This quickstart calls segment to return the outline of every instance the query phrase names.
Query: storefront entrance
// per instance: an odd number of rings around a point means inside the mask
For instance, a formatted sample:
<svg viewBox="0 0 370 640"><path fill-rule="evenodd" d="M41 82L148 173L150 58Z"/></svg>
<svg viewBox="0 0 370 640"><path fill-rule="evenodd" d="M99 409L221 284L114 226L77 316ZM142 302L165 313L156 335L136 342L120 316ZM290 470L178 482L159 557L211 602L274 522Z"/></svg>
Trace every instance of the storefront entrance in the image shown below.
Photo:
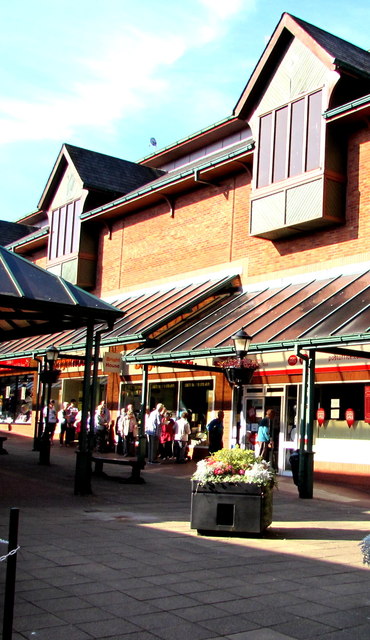
<svg viewBox="0 0 370 640"><path fill-rule="evenodd" d="M246 432L252 434L252 442L260 421L265 415L268 409L273 410L274 414L272 430L274 445L271 455L271 463L280 475L290 475L291 471L289 460L291 453L297 448L297 413L298 401L297 397L298 389L297 385L291 385L286 387L249 387L245 390L244 399L244 414L246 417Z"/></svg>

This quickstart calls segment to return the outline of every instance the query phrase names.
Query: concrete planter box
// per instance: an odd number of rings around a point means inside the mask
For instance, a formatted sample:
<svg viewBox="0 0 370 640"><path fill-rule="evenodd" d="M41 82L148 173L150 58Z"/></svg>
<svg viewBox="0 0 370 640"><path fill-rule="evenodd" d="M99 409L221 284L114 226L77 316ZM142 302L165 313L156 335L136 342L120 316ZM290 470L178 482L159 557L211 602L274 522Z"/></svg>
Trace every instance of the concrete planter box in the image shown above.
<svg viewBox="0 0 370 640"><path fill-rule="evenodd" d="M191 513L191 528L203 533L210 532L261 533L272 523L273 487L261 487L254 484L238 483L234 484L228 483L209 483L202 485L192 480Z"/></svg>

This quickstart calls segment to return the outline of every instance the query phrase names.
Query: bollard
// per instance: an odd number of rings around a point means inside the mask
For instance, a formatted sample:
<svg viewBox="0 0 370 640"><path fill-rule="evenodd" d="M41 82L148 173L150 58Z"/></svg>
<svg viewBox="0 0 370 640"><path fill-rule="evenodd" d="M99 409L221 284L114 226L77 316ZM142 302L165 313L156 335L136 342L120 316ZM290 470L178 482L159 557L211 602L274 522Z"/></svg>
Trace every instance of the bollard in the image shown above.
<svg viewBox="0 0 370 640"><path fill-rule="evenodd" d="M10 512L9 531L7 566L4 604L3 623L3 640L11 640L12 636L13 619L14 611L15 586L16 574L16 551L18 547L18 532L19 508L11 508Z"/></svg>
<svg viewBox="0 0 370 640"><path fill-rule="evenodd" d="M48 435L43 434L39 441L39 464L49 466L50 464L50 441Z"/></svg>

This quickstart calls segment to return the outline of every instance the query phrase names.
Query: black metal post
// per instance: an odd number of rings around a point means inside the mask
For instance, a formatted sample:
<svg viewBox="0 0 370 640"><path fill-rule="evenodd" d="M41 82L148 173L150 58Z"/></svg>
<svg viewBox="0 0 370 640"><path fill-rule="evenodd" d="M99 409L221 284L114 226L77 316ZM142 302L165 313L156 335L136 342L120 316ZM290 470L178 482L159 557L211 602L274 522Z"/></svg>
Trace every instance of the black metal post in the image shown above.
<svg viewBox="0 0 370 640"><path fill-rule="evenodd" d="M15 591L17 553L10 554L18 547L18 532L19 510L18 508L11 508L10 512L9 529L8 550L7 565L4 605L3 622L3 640L12 640L12 633L14 609Z"/></svg>
<svg viewBox="0 0 370 640"><path fill-rule="evenodd" d="M137 455L137 460L141 468L144 468L145 464L146 445L147 445L145 430L146 411L148 390L148 364L143 364L142 384L141 407L141 412L139 430L139 441Z"/></svg>
<svg viewBox="0 0 370 640"><path fill-rule="evenodd" d="M33 359L37 361L38 365L37 376L37 381L36 404L36 410L34 432L33 447L33 451L39 451L39 441L40 433L39 435L40 426L40 422L39 422L42 418L42 403L41 394L42 386L41 379L40 375L41 375L42 362L39 358L34 355Z"/></svg>
<svg viewBox="0 0 370 640"><path fill-rule="evenodd" d="M95 421L96 399L96 395L98 375L99 361L99 356L101 337L101 332L97 331L95 335L95 342L93 360L93 369L91 386L90 403L90 418L89 422L88 443L88 450L92 452L94 448L95 432Z"/></svg>
<svg viewBox="0 0 370 640"><path fill-rule="evenodd" d="M49 363L49 371L46 357L45 355L45 379L47 379L46 415L44 421L43 410L45 399L45 383L43 383L43 390L42 405L40 409L40 429L42 424L45 426L39 437L39 464L49 466L50 464L50 441L49 434L46 429L49 421L49 406L51 397L52 377L52 372L54 364L51 360Z"/></svg>
<svg viewBox="0 0 370 640"><path fill-rule="evenodd" d="M304 360L304 373L302 383L304 387L302 390L305 405L304 414L301 419L301 438L300 449L299 472L298 483L299 497L305 499L311 499L313 496L313 435L314 409L314 395L315 373L315 350L310 350L308 355Z"/></svg>
<svg viewBox="0 0 370 640"><path fill-rule="evenodd" d="M88 413L90 406L91 380L92 353L94 334L94 326L91 322L87 328L85 354L85 363L83 383L83 390L81 426L79 449L76 453L76 463L75 476L74 495L88 495L92 493L91 482L91 452L88 448L87 443L87 427ZM93 420L93 416L91 416L91 425Z"/></svg>
<svg viewBox="0 0 370 640"><path fill-rule="evenodd" d="M241 384L234 387L236 395L236 443L239 447L240 445L240 441L241 419L242 400L243 392L243 387Z"/></svg>

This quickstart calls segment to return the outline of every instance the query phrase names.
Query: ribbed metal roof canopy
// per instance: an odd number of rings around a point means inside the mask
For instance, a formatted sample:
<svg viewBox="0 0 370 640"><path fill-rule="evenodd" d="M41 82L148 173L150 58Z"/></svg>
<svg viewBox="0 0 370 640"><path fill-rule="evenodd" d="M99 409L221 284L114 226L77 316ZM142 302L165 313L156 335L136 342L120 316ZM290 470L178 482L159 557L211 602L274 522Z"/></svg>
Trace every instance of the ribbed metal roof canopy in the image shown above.
<svg viewBox="0 0 370 640"><path fill-rule="evenodd" d="M0 342L31 336L45 334L51 334L60 331L82 327L92 323L108 322L112 326L115 320L124 315L120 310L59 277L37 266L20 256L0 246Z"/></svg>

